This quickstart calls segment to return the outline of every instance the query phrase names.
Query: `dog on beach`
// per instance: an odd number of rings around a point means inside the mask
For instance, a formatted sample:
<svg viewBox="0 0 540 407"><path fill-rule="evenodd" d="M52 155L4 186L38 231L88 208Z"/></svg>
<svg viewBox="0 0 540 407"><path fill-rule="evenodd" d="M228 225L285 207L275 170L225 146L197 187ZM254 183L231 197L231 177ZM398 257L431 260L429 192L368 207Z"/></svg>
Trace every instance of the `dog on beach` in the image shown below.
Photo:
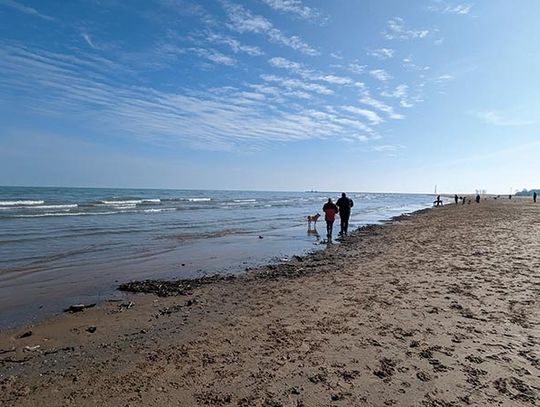
<svg viewBox="0 0 540 407"><path fill-rule="evenodd" d="M321 215L318 213L314 215L308 215L307 217L308 225L308 229L311 228L311 223L313 222L314 227L316 227L317 220L319 219Z"/></svg>

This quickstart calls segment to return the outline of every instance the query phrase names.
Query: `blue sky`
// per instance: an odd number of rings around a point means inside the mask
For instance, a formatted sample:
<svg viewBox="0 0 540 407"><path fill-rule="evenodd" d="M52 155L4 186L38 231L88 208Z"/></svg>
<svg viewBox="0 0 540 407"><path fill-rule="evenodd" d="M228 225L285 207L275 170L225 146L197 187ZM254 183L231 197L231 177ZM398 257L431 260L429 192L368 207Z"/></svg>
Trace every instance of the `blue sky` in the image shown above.
<svg viewBox="0 0 540 407"><path fill-rule="evenodd" d="M361 0L97 0L75 1L0 0L0 185L98 186L176 188L432 192L435 184L443 192L471 192L480 187L494 193L506 193L513 189L540 187L540 98L540 27L536 21L540 11L539 1Z"/></svg>

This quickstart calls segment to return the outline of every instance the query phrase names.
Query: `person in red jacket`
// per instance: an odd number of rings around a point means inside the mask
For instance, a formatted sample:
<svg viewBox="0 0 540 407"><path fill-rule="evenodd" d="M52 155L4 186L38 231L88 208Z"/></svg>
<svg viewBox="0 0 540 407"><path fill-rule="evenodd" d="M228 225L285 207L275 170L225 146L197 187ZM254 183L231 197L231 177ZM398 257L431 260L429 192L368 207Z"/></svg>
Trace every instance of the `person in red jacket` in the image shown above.
<svg viewBox="0 0 540 407"><path fill-rule="evenodd" d="M327 227L327 235L328 241L332 239L333 224L335 220L335 218L338 212L338 207L333 203L331 198L330 197L323 207L323 211L325 214L325 219Z"/></svg>

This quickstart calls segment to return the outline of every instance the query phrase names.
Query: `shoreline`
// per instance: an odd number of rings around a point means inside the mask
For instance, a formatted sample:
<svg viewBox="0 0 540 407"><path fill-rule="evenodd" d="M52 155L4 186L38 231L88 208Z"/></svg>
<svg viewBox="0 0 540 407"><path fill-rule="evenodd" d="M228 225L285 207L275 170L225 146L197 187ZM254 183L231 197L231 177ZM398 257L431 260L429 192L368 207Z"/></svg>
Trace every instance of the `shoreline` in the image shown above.
<svg viewBox="0 0 540 407"><path fill-rule="evenodd" d="M60 315L34 327L0 333L0 400L15 405L75 404L80 405L145 405L149 404L259 406L309 406L366 404L448 406L464 404L486 405L501 401L505 405L528 406L540 401L539 327L540 323L535 297L540 279L533 271L538 264L539 234L527 226L540 220L532 204L514 201L508 202L485 201L480 205L450 205L397 217L382 225L368 226L331 248L278 265L264 267L247 276L199 287L187 296L160 297L142 294L129 295L124 302L112 302L72 315Z"/></svg>

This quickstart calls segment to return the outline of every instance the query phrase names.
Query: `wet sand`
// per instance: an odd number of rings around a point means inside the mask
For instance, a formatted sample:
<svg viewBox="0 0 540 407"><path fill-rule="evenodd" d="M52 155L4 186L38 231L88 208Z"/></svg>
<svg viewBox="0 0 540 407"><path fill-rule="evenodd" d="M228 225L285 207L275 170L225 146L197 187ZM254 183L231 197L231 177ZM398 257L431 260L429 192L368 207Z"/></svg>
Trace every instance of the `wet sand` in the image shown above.
<svg viewBox="0 0 540 407"><path fill-rule="evenodd" d="M126 300L51 319L39 325L0 334L0 405L33 406L87 405L116 406L159 405L198 406L418 406L443 407L467 405L528 406L540 404L540 207L525 199L489 200L480 204L451 205L400 218L387 225L368 227L323 252L252 272L243 277L184 290L184 295L161 297L150 294L131 294Z"/></svg>

